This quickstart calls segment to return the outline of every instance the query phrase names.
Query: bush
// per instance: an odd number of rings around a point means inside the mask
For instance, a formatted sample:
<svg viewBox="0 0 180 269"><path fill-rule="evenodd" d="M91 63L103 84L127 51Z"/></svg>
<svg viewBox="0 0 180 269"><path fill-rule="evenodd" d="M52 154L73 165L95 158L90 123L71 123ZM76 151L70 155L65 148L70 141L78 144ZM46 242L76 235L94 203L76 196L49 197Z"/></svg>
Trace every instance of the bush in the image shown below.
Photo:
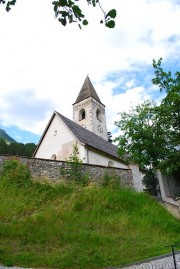
<svg viewBox="0 0 180 269"><path fill-rule="evenodd" d="M30 170L29 169L26 165L21 163L18 160L14 159L10 159L12 160L8 160L3 163L3 167L2 170L1 175L5 180L10 182L11 183L15 183L19 185L25 185L30 182L31 176Z"/></svg>
<svg viewBox="0 0 180 269"><path fill-rule="evenodd" d="M89 180L89 175L86 173L84 173L82 163L83 162L79 157L79 152L78 148L77 143L73 146L73 152L71 156L70 156L68 160L66 160L66 165L65 169L60 169L60 173L71 180L79 184L86 185L88 184Z"/></svg>
<svg viewBox="0 0 180 269"><path fill-rule="evenodd" d="M111 175L106 171L103 175L101 179L100 180L100 185L103 187L108 187L116 189L116 188L120 188L121 186L121 180L119 176L115 174L111 174Z"/></svg>

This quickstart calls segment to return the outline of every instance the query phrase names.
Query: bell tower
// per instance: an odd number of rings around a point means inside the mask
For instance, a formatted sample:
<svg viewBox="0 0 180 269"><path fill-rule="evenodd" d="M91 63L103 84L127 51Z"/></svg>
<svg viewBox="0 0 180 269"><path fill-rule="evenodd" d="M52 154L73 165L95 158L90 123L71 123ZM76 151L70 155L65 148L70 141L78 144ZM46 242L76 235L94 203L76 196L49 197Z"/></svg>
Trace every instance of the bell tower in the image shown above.
<svg viewBox="0 0 180 269"><path fill-rule="evenodd" d="M106 119L105 112L105 105L102 104L90 80L88 76L87 76L75 102L73 105L73 121L78 124L97 135L106 140L108 140L107 135Z"/></svg>

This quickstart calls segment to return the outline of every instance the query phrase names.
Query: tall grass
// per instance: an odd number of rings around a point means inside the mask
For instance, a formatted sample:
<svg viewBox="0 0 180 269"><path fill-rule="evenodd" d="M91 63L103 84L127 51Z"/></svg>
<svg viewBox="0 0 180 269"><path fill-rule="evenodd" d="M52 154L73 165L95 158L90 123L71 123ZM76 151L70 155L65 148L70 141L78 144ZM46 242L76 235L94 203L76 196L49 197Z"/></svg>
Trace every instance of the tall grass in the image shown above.
<svg viewBox="0 0 180 269"><path fill-rule="evenodd" d="M180 242L180 222L168 213L161 205L146 194L142 193L138 193L130 189L102 187L92 184L85 186L79 186L71 182L52 185L29 181L25 186L8 181L3 177L0 178L0 263L6 265L12 265L30 267L79 268L101 268L109 266L122 265L167 252L165 245Z"/></svg>

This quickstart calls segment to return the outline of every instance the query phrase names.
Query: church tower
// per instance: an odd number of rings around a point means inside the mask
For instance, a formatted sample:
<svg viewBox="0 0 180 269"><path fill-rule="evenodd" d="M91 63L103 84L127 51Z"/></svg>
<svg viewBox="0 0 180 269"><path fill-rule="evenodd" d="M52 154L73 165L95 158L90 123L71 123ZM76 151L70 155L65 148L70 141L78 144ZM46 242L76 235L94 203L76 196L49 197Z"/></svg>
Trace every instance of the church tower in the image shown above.
<svg viewBox="0 0 180 269"><path fill-rule="evenodd" d="M102 104L90 80L88 76L87 76L75 102L73 105L73 121L78 124L97 135L106 140L108 140L107 135L106 119L105 112L105 105Z"/></svg>

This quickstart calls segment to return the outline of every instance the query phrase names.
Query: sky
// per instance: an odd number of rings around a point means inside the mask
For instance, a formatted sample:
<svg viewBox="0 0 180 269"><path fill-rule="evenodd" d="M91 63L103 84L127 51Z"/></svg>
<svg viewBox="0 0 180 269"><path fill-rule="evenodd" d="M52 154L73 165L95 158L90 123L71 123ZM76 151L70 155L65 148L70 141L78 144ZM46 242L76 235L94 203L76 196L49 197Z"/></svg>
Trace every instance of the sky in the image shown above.
<svg viewBox="0 0 180 269"><path fill-rule="evenodd" d="M107 129L116 137L119 131L113 122L118 121L120 112L128 111L132 107L148 99L152 99L158 102L162 97L158 88L153 85L151 81L155 74L152 65L153 59L158 60L161 56L163 60L163 68L167 71L175 72L180 70L180 0L101 0L101 4L106 11L113 8L117 9L116 28L110 29L99 23L103 16L101 9L87 6L85 0L80 0L76 3L81 5L90 24L80 30L77 24L62 26L54 16L52 1L48 0L32 0L28 1L18 0L16 4L8 14L5 10L4 5L0 4L0 129L4 130L19 143L38 143L41 136L54 110L55 110L72 120L72 105L75 101L86 77L88 75L99 97L106 107Z"/></svg>

